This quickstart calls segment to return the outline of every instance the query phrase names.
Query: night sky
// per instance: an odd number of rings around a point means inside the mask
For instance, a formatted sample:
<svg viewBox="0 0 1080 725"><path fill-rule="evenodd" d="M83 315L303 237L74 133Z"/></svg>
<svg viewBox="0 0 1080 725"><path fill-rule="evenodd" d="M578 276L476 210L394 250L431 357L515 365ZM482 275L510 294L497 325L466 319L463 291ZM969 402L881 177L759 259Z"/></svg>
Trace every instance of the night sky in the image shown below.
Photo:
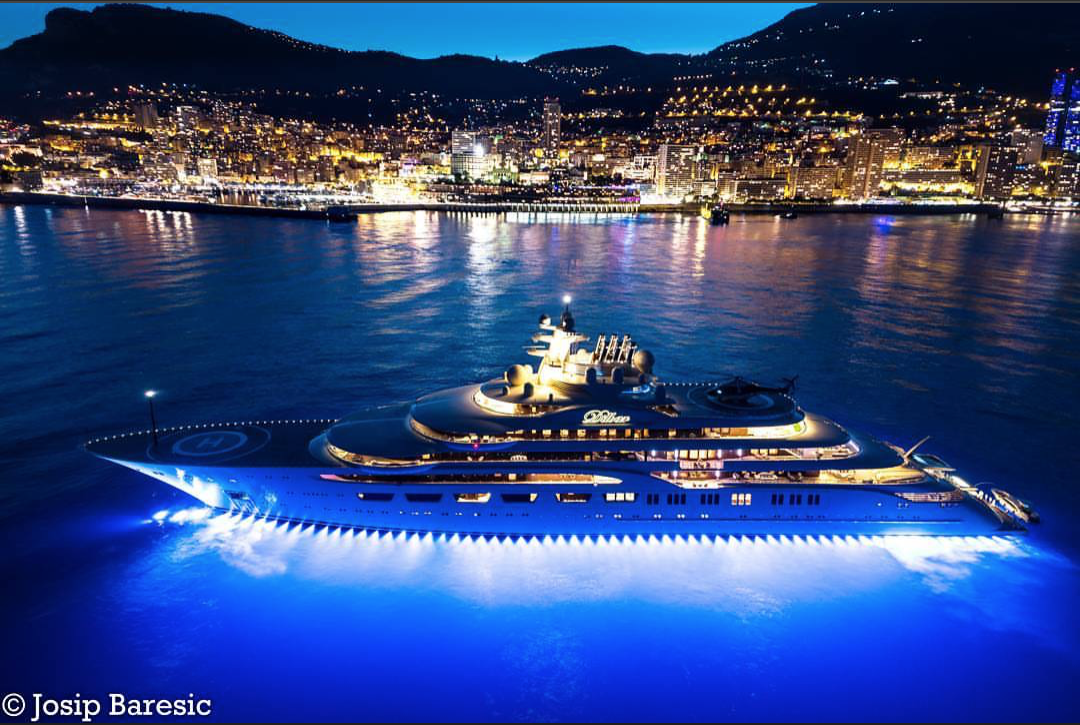
<svg viewBox="0 0 1080 725"><path fill-rule="evenodd" d="M452 53L464 53L513 60L525 60L553 50L611 44L621 45L643 52L700 53L763 28L807 3L738 3L734 4L650 3L425 4L243 3L172 3L172 7L222 14L253 26L281 31L300 39L351 50L389 50L416 57L430 57ZM43 31L45 14L52 8L64 6L90 9L99 3L15 3L0 5L0 47L6 47L14 40Z"/></svg>

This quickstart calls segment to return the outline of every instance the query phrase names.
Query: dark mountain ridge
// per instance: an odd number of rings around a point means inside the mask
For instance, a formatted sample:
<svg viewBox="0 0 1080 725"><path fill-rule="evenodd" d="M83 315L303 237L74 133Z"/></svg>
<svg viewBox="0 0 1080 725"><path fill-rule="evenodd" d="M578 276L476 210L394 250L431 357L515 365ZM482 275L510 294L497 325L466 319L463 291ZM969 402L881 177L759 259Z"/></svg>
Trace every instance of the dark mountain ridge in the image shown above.
<svg viewBox="0 0 1080 725"><path fill-rule="evenodd" d="M780 21L745 38L722 45L708 54L709 58L730 68L758 67L777 73L810 72L820 74L828 70L837 82L850 77L890 77L988 87L1035 96L1046 94L1054 68L1080 65L1080 4L1057 3L851 4L820 4L791 12Z"/></svg>
<svg viewBox="0 0 1080 725"><path fill-rule="evenodd" d="M688 76L783 81L845 93L849 77L869 76L992 87L1037 99L1045 96L1054 68L1080 65L1080 4L825 4L794 11L770 27L701 55L643 53L613 45L549 52L522 64L460 54L422 60L386 51L347 51L294 39L280 32L258 29L219 15L130 4L104 5L88 11L60 7L46 14L46 29L0 50L0 113L28 116L71 90L111 90L129 85L189 84L206 90L258 94L261 99L276 98L277 110L359 120L373 119L370 99L334 95L341 89L383 90L382 96L429 90L445 98L502 99L559 95L572 104L583 88L626 83L665 88ZM383 106L384 117L393 118L393 109ZM625 102L609 97L603 103Z"/></svg>
<svg viewBox="0 0 1080 725"><path fill-rule="evenodd" d="M63 7L47 13L45 32L19 40L0 52L0 81L11 91L56 91L100 88L130 84L189 83L212 91L255 88L327 91L355 86L384 87L406 90L434 90L451 96L516 97L551 89L550 77L522 64L497 61L474 56L454 55L424 60L384 51L346 51L297 40L281 33L254 28L224 17L205 13L125 4L99 6L90 12Z"/></svg>

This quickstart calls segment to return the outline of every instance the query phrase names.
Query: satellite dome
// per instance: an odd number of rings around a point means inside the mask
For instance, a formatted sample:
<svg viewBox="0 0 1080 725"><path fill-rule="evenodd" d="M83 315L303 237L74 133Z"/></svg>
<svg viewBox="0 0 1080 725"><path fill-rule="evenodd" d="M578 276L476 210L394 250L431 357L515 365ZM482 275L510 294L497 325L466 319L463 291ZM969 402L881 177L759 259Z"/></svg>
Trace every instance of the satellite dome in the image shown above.
<svg viewBox="0 0 1080 725"><path fill-rule="evenodd" d="M633 366L637 369L646 374L651 374L655 363L654 355L650 351L643 349L639 349L634 354L632 360Z"/></svg>
<svg viewBox="0 0 1080 725"><path fill-rule="evenodd" d="M509 367L506 372L506 380L512 386L520 386L528 382L532 372L530 366L520 364L516 364Z"/></svg>
<svg viewBox="0 0 1080 725"><path fill-rule="evenodd" d="M550 316L546 314L541 314L539 318L539 325L546 325L550 324L551 320Z"/></svg>

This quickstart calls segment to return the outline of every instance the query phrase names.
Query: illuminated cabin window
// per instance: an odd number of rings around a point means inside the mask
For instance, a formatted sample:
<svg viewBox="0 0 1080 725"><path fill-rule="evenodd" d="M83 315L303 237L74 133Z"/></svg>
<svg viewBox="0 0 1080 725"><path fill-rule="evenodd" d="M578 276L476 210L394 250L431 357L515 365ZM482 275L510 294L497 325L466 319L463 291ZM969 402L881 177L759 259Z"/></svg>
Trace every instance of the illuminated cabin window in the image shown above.
<svg viewBox="0 0 1080 725"><path fill-rule="evenodd" d="M392 484L411 483L444 485L453 484L475 485L492 484L562 484L569 483L614 485L622 483L621 479L600 475L569 473L531 473L527 474L509 473L443 474L400 474L378 473L376 474L320 474L320 479L348 483L371 484Z"/></svg>
<svg viewBox="0 0 1080 725"><path fill-rule="evenodd" d="M405 493L406 499L410 502L419 502L432 503L440 501L442 498L442 493Z"/></svg>
<svg viewBox="0 0 1080 725"><path fill-rule="evenodd" d="M923 503L947 503L963 501L964 495L960 490L953 489L948 491L918 492L897 492L895 495L907 501Z"/></svg>
<svg viewBox="0 0 1080 725"><path fill-rule="evenodd" d="M534 503L539 495L535 493L507 493L501 495L502 501L505 503L515 504L522 503Z"/></svg>
<svg viewBox="0 0 1080 725"><path fill-rule="evenodd" d="M491 494L487 492L483 493L455 493L454 496L457 503L486 503L491 499Z"/></svg>
<svg viewBox="0 0 1080 725"><path fill-rule="evenodd" d="M450 433L436 430L410 417L409 422L414 431L428 439L458 443L473 443L486 444L525 440L550 440L573 437L581 439L602 439L617 438L685 440L745 438L784 439L798 435L807 430L807 423L803 421L785 425L735 428L683 428L658 430L627 428L586 428L566 429L566 434L550 428L513 430L497 435L480 435L469 433ZM332 454L349 461L351 456L356 455L330 447Z"/></svg>
<svg viewBox="0 0 1080 725"><path fill-rule="evenodd" d="M752 493L731 493L731 506L747 506L751 505L752 499Z"/></svg>
<svg viewBox="0 0 1080 725"><path fill-rule="evenodd" d="M610 502L634 502L636 498L636 493L632 492L607 492L605 495L605 501Z"/></svg>
<svg viewBox="0 0 1080 725"><path fill-rule="evenodd" d="M357 499L368 501L389 501L393 499L394 495L393 493L381 492L357 492Z"/></svg>
<svg viewBox="0 0 1080 725"><path fill-rule="evenodd" d="M410 466L418 464L420 460L407 460L389 459L354 453L347 451L327 442L326 447L327 451L334 457L345 462L362 465L383 466Z"/></svg>
<svg viewBox="0 0 1080 725"><path fill-rule="evenodd" d="M556 493L555 495L557 500L562 503L587 503L591 498L591 493L582 493L570 492L568 493Z"/></svg>

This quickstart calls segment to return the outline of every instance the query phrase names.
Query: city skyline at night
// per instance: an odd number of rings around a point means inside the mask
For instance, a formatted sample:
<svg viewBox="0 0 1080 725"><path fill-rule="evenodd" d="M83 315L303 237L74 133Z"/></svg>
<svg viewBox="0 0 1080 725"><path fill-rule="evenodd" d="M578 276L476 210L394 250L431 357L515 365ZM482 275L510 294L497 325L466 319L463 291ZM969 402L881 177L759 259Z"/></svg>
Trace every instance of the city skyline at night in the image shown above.
<svg viewBox="0 0 1080 725"><path fill-rule="evenodd" d="M870 204L925 211L976 204L1072 204L1080 195L1074 74L1049 66L1050 59L1031 58L1014 91L931 76L853 75L841 50L886 30L921 33L921 17L899 7L819 6L795 12L769 30L729 44L706 56L646 56L613 47L546 54L525 64L451 58L427 61L333 50L208 14L116 5L92 10L52 9L47 30L0 52L0 74L48 58L73 58L45 71L54 79L0 100L0 181L2 192L24 200L104 204L153 203L169 207L350 215L367 208L484 205L489 208L687 210L725 205L757 209L822 207L851 210ZM792 41L834 53L829 59L783 55ZM202 65L191 65L182 40L206 36ZM114 81L97 69L85 76L84 57L113 67ZM822 29L844 40L839 44L809 38ZM1002 70L971 65L964 73L1002 74ZM235 61L250 55L266 58L259 68ZM989 38L998 30L991 21L980 31Z"/></svg>

